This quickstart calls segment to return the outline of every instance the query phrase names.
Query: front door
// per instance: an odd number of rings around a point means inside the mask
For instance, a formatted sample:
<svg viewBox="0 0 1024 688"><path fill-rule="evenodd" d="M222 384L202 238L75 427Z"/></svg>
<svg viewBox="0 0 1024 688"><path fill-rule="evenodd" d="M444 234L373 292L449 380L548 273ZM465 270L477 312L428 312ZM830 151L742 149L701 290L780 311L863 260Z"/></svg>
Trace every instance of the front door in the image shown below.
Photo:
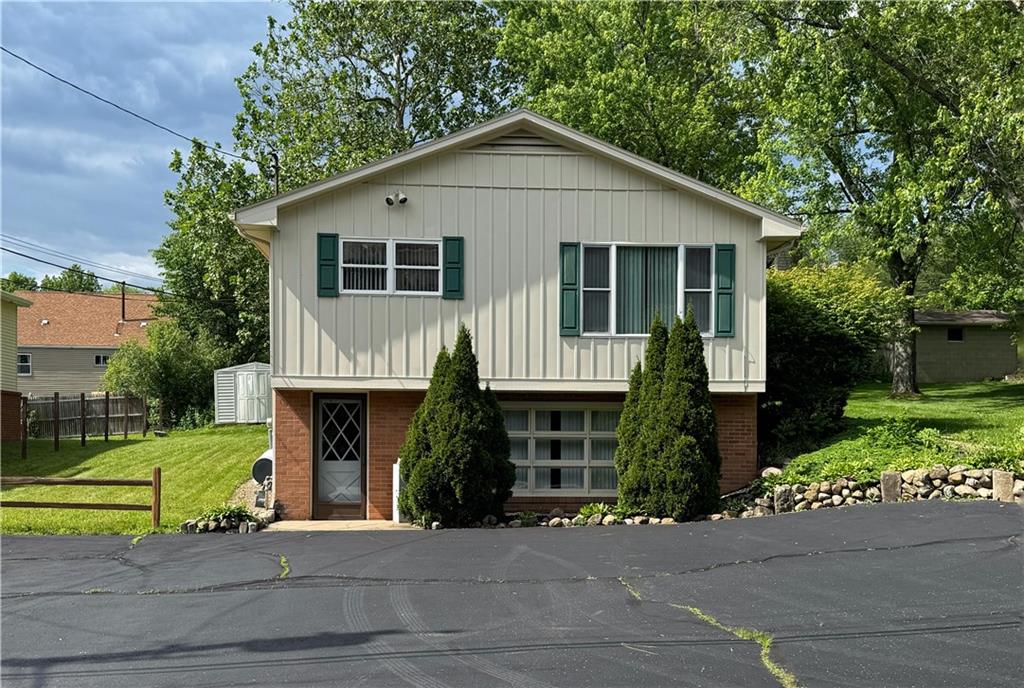
<svg viewBox="0 0 1024 688"><path fill-rule="evenodd" d="M365 484L366 448L365 397L323 395L315 398L315 418L316 422L314 455L316 468L316 518L365 518Z"/></svg>

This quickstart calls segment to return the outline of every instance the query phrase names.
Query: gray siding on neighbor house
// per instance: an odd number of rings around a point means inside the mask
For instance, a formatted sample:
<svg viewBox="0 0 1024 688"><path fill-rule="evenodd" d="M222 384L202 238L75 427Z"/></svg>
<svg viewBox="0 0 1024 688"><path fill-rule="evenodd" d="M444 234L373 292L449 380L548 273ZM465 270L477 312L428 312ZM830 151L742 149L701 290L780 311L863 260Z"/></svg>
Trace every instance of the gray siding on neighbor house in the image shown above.
<svg viewBox="0 0 1024 688"><path fill-rule="evenodd" d="M18 346L18 353L32 353L32 375L18 377L18 389L21 393L39 396L52 395L55 391L64 394L75 394L99 391L106 367L95 365L95 356L99 354L114 354L116 349L109 348L75 347L48 347Z"/></svg>
<svg viewBox="0 0 1024 688"><path fill-rule="evenodd" d="M917 369L919 382L931 383L979 381L988 378L1001 378L1016 371L1018 367L1017 354L1012 338L1012 330L1001 328L963 326L963 342L951 342L947 340L947 326L922 325L917 336Z"/></svg>
<svg viewBox="0 0 1024 688"><path fill-rule="evenodd" d="M271 251L272 362L275 387L422 388L429 379L434 359L442 343L451 347L460 320L471 328L483 378L501 390L545 390L624 389L631 367L642 355L646 337L624 336L559 336L559 242L629 242L666 245L730 243L736 245L736 284L735 337L705 340L712 391L761 391L765 377L765 254L760 219L690 192L672 188L610 160L564 149L554 152L489 150L485 147L443 154L410 164L378 177L281 209ZM465 300L442 300L439 296L357 295L317 297L316 233L337 233L343 238L418 238L465 237ZM399 189L409 197L408 205L387 207L383 198Z"/></svg>

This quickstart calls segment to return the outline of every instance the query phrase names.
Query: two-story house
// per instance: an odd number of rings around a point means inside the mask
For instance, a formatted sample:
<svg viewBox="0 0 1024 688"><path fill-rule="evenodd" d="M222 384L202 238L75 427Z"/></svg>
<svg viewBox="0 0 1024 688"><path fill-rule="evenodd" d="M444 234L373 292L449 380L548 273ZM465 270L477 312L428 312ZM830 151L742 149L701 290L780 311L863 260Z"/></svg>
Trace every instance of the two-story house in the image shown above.
<svg viewBox="0 0 1024 688"><path fill-rule="evenodd" d="M236 211L231 216L238 229L270 259L271 342L276 492L288 518L391 518L392 468L412 415L425 394L435 356L442 345L451 347L460 321L471 328L482 380L489 382L505 409L517 479L510 508L542 509L615 499L615 431L631 368L642 356L653 313L671 316L692 306L702 329L723 457L721 488L725 492L748 483L756 474L756 395L765 389L766 251L800 234L799 223L522 109L427 144Z"/></svg>

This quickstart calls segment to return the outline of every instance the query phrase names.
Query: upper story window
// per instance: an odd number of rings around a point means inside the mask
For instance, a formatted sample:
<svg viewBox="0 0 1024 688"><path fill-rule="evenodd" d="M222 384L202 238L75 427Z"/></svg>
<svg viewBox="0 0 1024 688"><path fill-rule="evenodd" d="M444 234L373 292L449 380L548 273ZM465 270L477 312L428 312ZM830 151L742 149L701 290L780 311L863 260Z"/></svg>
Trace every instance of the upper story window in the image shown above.
<svg viewBox="0 0 1024 688"><path fill-rule="evenodd" d="M582 253L582 334L646 334L656 311L669 326L676 313L683 315L692 306L699 329L707 337L713 332L713 249L709 246L682 246L583 245Z"/></svg>
<svg viewBox="0 0 1024 688"><path fill-rule="evenodd" d="M105 367L109 364L110 354L98 354L94 356L94 364L97 366Z"/></svg>
<svg viewBox="0 0 1024 688"><path fill-rule="evenodd" d="M341 291L353 293L385 293L440 295L440 241L400 240L341 240Z"/></svg>
<svg viewBox="0 0 1024 688"><path fill-rule="evenodd" d="M17 375L22 376L28 376L32 375L32 354L28 353L17 353Z"/></svg>

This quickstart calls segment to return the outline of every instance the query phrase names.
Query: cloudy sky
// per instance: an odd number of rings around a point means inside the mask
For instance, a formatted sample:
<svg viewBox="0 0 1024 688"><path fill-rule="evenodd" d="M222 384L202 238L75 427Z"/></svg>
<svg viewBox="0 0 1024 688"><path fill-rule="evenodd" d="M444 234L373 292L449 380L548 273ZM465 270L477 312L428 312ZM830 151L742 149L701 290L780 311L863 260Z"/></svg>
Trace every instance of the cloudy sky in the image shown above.
<svg viewBox="0 0 1024 688"><path fill-rule="evenodd" d="M158 274L150 253L167 231L168 212L163 202L163 191L174 186L175 176L167 168L173 148L186 150L189 144L78 92L2 54L2 175L2 233L78 257L146 275ZM240 102L233 80L250 63L250 48L265 37L267 15L286 18L290 9L280 2L27 3L6 1L0 4L0 34L3 46L65 78L177 131L230 147L232 125ZM4 252L1 272L17 271L38 276L59 271ZM70 262L50 256L56 263Z"/></svg>

